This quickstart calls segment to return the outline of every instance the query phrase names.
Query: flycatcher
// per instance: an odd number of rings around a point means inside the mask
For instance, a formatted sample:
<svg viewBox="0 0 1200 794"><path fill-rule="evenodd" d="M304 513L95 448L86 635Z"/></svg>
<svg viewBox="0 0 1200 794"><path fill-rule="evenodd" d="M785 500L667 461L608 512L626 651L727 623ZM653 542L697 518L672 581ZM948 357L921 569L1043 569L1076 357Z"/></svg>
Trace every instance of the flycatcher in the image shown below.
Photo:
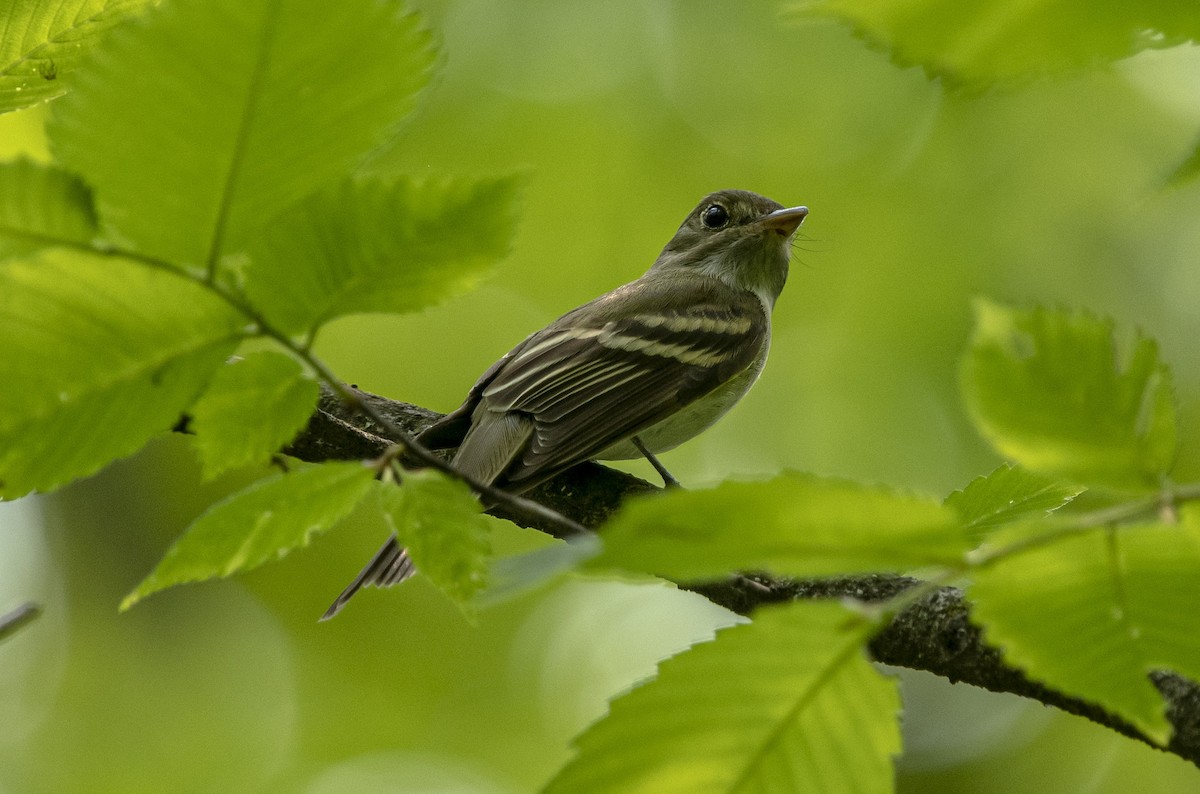
<svg viewBox="0 0 1200 794"><path fill-rule="evenodd" d="M755 193L729 189L707 195L688 216L645 275L566 314L520 343L481 376L462 405L421 433L417 441L434 450L458 446L452 462L458 470L481 481L519 494L588 459L617 460L646 456L670 486L676 484L654 455L674 448L711 426L747 392L763 370L769 348L771 311L787 279L791 238L809 211L804 206L788 208ZM327 610L322 619L332 618L363 585L390 586L410 577L416 569L393 536Z"/></svg>

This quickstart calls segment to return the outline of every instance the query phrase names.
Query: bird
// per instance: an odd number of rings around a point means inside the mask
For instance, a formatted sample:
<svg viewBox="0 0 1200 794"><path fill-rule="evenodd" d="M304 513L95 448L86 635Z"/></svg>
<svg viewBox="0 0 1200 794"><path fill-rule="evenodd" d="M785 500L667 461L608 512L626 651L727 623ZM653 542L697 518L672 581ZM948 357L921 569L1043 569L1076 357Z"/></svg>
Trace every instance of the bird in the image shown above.
<svg viewBox="0 0 1200 794"><path fill-rule="evenodd" d="M646 458L662 476L666 487L679 485L656 458L707 429L743 397L762 372L770 346L772 310L787 280L792 239L809 212L806 206L789 207L746 190L721 190L705 196L691 211L644 275L575 309L524 339L483 373L460 406L420 433L416 441L431 450L456 447L452 467L475 480L519 494L584 461ZM388 587L409 578L417 570L394 534L330 606L321 620L332 618L364 586Z"/></svg>

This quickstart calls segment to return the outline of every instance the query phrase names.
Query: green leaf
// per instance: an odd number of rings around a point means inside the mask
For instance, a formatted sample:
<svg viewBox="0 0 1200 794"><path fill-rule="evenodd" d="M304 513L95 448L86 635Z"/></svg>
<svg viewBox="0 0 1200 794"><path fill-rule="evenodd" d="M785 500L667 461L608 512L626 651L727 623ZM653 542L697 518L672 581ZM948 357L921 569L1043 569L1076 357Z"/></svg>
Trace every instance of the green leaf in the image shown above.
<svg viewBox="0 0 1200 794"><path fill-rule="evenodd" d="M508 250L515 226L516 179L478 180L379 180L349 179L290 208L251 245L244 289L272 323L289 332L311 331L335 316L357 312L408 312L421 309L474 285L482 273Z"/></svg>
<svg viewBox="0 0 1200 794"><path fill-rule="evenodd" d="M1158 525L1096 530L1013 555L979 571L969 592L973 602L973 619L983 625L988 642L1000 648L1006 660L1051 687L1095 703L1123 717L1158 742L1165 743L1170 737L1164 702L1147 676L1151 670L1169 670L1200 680L1200 612L1195 608L1196 584L1200 579L1200 512L1192 505L1186 508L1181 526Z"/></svg>
<svg viewBox="0 0 1200 794"><path fill-rule="evenodd" d="M780 792L880 792L893 790L892 757L900 752L899 699L896 684L873 669L861 652L871 628L834 603L798 603L756 611L753 622L720 631L715 641L697 646L661 664L657 678L612 701L610 714L577 738L578 756L560 771L545 790L550 794L601 792L661 794Z"/></svg>
<svg viewBox="0 0 1200 794"><path fill-rule="evenodd" d="M20 109L58 96L66 92L80 63L103 33L122 20L138 13L158 0L10 0L0 15L0 113Z"/></svg>
<svg viewBox="0 0 1200 794"><path fill-rule="evenodd" d="M693 580L718 577L737 570L760 570L782 575L811 577L869 571L903 571L929 565L956 565L968 549L955 512L929 499L851 482L789 472L767 482L728 482L707 490L676 490L635 500L624 507L602 533L605 549L591 567L617 567L648 572L678 580Z"/></svg>
<svg viewBox="0 0 1200 794"><path fill-rule="evenodd" d="M218 370L206 391L192 409L194 444L199 453L204 477L210 478L233 468L266 460L295 437L313 413L319 392L318 384L293 358L277 353L259 351Z"/></svg>
<svg viewBox="0 0 1200 794"><path fill-rule="evenodd" d="M406 472L402 484L380 483L377 490L385 519L409 554L418 570L462 609L468 616L472 615L474 597L486 586L487 571L491 556L490 529L478 501L464 484L431 470Z"/></svg>
<svg viewBox="0 0 1200 794"><path fill-rule="evenodd" d="M0 480L5 498L14 498L34 489L45 491L94 472L113 460L139 450L153 435L170 430L244 334L244 319L202 288L178 276L122 260L51 249L31 261L16 261L0 267L0 396Z"/></svg>
<svg viewBox="0 0 1200 794"><path fill-rule="evenodd" d="M124 611L148 595L175 585L221 577L248 570L284 556L294 548L307 546L315 534L325 531L347 516L370 491L374 478L374 471L360 462L333 462L268 476L211 507L191 524L150 574L123 601L120 608Z"/></svg>
<svg viewBox="0 0 1200 794"><path fill-rule="evenodd" d="M964 398L978 428L999 452L1036 472L1082 484L1127 489L1156 489L1175 461L1176 419L1170 370L1159 360L1156 342L1137 334L1129 350L1119 355L1113 337L1113 322L1082 312L1051 311L1046 309L1018 310L985 301L976 302L976 326L971 346L963 361L961 376Z"/></svg>
<svg viewBox="0 0 1200 794"><path fill-rule="evenodd" d="M1080 487L1063 484L1009 464L1003 464L988 475L975 478L964 489L951 493L944 503L958 512L969 534L975 542L981 541L987 530L1004 524L1043 517L1067 504L1084 490Z"/></svg>
<svg viewBox="0 0 1200 794"><path fill-rule="evenodd" d="M565 541L557 539L538 549L495 560L489 570L489 582L486 590L477 601L481 606L490 606L505 602L554 581L579 568L583 562L594 557L601 552L602 546L599 536L595 534L579 535Z"/></svg>
<svg viewBox="0 0 1200 794"><path fill-rule="evenodd" d="M215 268L223 255L243 249L250 236L290 204L345 173L390 136L427 81L435 54L417 16L405 13L394 3L371 0L342 0L334 13L326 0L179 0L111 33L89 69L80 73L76 89L57 105L48 130L58 159L80 173L94 187L101 217L114 234L144 252L184 265Z"/></svg>
<svg viewBox="0 0 1200 794"><path fill-rule="evenodd" d="M75 177L55 167L42 165L23 159L0 164L0 261L24 255L41 248L59 245L89 246L98 232L89 189Z"/></svg>
<svg viewBox="0 0 1200 794"><path fill-rule="evenodd" d="M1060 2L1056 0L995 0L985 3L965 3L958 0L810 0L798 6L804 13L834 17L852 25L861 35L888 48L902 65L918 64L952 84L980 87L1126 58L1143 49L1167 47L1200 38L1200 26L1193 6L1162 0L1134 3Z"/></svg>

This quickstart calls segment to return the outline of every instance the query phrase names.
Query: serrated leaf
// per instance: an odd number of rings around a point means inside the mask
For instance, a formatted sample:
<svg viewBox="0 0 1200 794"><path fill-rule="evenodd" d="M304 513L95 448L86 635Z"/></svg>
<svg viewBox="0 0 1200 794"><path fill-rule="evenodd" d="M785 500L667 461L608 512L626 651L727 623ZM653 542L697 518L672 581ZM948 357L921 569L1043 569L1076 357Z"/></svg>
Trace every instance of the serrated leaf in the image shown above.
<svg viewBox="0 0 1200 794"><path fill-rule="evenodd" d="M966 487L949 495L944 503L958 512L973 542L979 542L989 529L1011 522L1040 518L1064 506L1083 491L1081 487L1064 484L1009 464L1003 464L989 474L972 480Z"/></svg>
<svg viewBox="0 0 1200 794"><path fill-rule="evenodd" d="M137 452L152 436L170 429L243 336L244 319L202 288L177 276L125 261L54 249L41 253L36 260L11 262L0 268L0 388L0 489L10 499L36 489L45 491L94 472L115 459Z"/></svg>
<svg viewBox="0 0 1200 794"><path fill-rule="evenodd" d="M178 0L112 32L71 93L57 105L48 130L55 154L94 186L101 218L114 235L144 252L185 266L216 267L223 255L240 250L255 232L282 210L321 185L343 175L388 136L414 105L415 97L426 82L435 55L419 19L391 3L374 0L343 0L334 13L326 0Z"/></svg>
<svg viewBox="0 0 1200 794"><path fill-rule="evenodd" d="M123 601L120 608L125 610L152 593L180 584L227 576L252 569L284 556L293 549L307 546L315 535L328 529L347 516L370 491L374 478L373 470L359 462L333 462L268 476L211 507L191 524L150 574Z"/></svg>
<svg viewBox="0 0 1200 794"><path fill-rule="evenodd" d="M1127 527L1118 530L1100 529L1008 557L978 572L969 591L973 604L973 618L984 627L986 640L1001 649L1006 660L1049 686L1097 704L1125 718L1157 742L1165 743L1171 734L1163 700L1147 676L1151 670L1171 670L1193 679L1200 678L1200 612L1195 608L1196 584L1200 579L1200 517L1192 505L1182 524Z"/></svg>
<svg viewBox="0 0 1200 794"><path fill-rule="evenodd" d="M61 95L67 90L80 63L103 33L119 22L141 12L158 0L10 0L0 15L0 113L20 109Z"/></svg>
<svg viewBox="0 0 1200 794"><path fill-rule="evenodd" d="M350 179L317 194L284 212L250 247L245 289L253 301L276 326L290 332L310 331L333 317L354 312L408 312L421 309L472 286L487 268L507 252L515 227L516 182L514 178L475 180Z"/></svg>
<svg viewBox="0 0 1200 794"><path fill-rule="evenodd" d="M408 552L418 570L462 609L469 616L473 614L473 599L487 584L487 571L491 556L490 529L478 501L464 484L431 470L408 472L400 485L380 482L377 489L384 518Z"/></svg>
<svg viewBox="0 0 1200 794"><path fill-rule="evenodd" d="M930 565L956 565L968 549L955 511L927 498L847 481L799 473L788 473L766 482L728 482L708 490L674 491L630 501L602 531L605 549L591 567L617 567L648 572L678 580L694 580L718 577L739 570L769 571L773 574L811 577L870 571L902 571Z"/></svg>
<svg viewBox="0 0 1200 794"><path fill-rule="evenodd" d="M810 0L797 6L803 13L834 17L850 23L865 38L883 44L903 66L918 64L951 84L976 88L1104 63L1130 56L1143 49L1167 47L1200 38L1200 24L1192 6L1163 0L1139 3L1116 3L1060 2L1056 0L1000 0L984 3L965 3L954 0Z"/></svg>
<svg viewBox="0 0 1200 794"><path fill-rule="evenodd" d="M191 410L193 442L199 454L204 477L210 478L230 469L257 462L263 462L293 439L313 413L319 392L318 384L293 358L275 352L260 352L251 354L218 370L208 388Z"/></svg>
<svg viewBox="0 0 1200 794"><path fill-rule="evenodd" d="M39 249L59 245L88 246L96 235L97 229L90 192L80 180L57 167L42 165L24 159L0 164L0 261L27 254Z"/></svg>
<svg viewBox="0 0 1200 794"><path fill-rule="evenodd" d="M655 679L612 701L610 713L575 740L579 754L547 785L547 794L602 792L661 794L780 792L885 792L893 789L891 758L900 751L897 684L874 670L862 655L870 627L833 603L798 603L756 611L753 622L720 631L715 639L663 662Z"/></svg>
<svg viewBox="0 0 1200 794"><path fill-rule="evenodd" d="M569 572L578 569L583 562L598 555L602 548L600 538L594 533L571 538L565 541L555 540L542 548L496 560L489 570L489 584L478 600L481 606L489 606L505 602L560 578Z"/></svg>
<svg viewBox="0 0 1200 794"><path fill-rule="evenodd" d="M977 301L974 338L962 364L961 379L965 402L978 428L999 452L1033 471L1082 484L1125 489L1156 489L1173 464L1176 446L1176 418L1170 370L1159 359L1156 343L1138 334L1123 356L1118 354L1112 321L1083 312L1053 311L1046 309L1019 310L984 301Z"/></svg>

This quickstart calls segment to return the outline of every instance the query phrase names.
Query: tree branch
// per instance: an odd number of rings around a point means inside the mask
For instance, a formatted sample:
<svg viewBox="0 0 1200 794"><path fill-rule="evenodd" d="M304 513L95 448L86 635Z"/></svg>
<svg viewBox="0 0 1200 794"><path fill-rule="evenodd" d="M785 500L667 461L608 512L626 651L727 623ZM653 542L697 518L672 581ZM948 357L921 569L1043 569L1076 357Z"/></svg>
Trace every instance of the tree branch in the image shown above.
<svg viewBox="0 0 1200 794"><path fill-rule="evenodd" d="M876 660L890 665L931 672L953 681L967 683L993 691L1019 695L1085 718L1154 747L1159 746L1127 722L1092 703L1050 689L1003 662L998 651L984 643L980 629L970 622L969 607L959 589L943 586L905 609L869 645ZM795 581L755 575L732 578L728 581L684 586L743 616L763 605L802 599L852 599L869 603L885 601L919 583L906 577L877 575L816 581ZM639 478L592 463L582 464L529 492L527 496L588 527L599 527L628 496L659 490ZM305 430L285 452L305 460L361 459L379 456L390 444L377 425L323 387L320 406ZM1150 677L1167 702L1167 716L1175 731L1166 750L1200 767L1200 685L1171 673L1157 672ZM408 433L415 434L441 416L427 409L358 391L357 396ZM508 515L498 508L491 513L545 531L528 517Z"/></svg>
<svg viewBox="0 0 1200 794"><path fill-rule="evenodd" d="M612 515L622 499L632 495L648 493L660 489L636 477L590 462L575 467L525 494L531 499L589 528L596 528ZM385 430L369 417L346 404L327 387L322 386L319 405L306 428L283 452L307 461L378 458L391 444ZM384 418L414 436L439 418L440 414L421 407L380 397L351 387L359 400L369 405ZM498 506L489 513L556 536L560 534L555 528L544 525L534 515L518 515Z"/></svg>

